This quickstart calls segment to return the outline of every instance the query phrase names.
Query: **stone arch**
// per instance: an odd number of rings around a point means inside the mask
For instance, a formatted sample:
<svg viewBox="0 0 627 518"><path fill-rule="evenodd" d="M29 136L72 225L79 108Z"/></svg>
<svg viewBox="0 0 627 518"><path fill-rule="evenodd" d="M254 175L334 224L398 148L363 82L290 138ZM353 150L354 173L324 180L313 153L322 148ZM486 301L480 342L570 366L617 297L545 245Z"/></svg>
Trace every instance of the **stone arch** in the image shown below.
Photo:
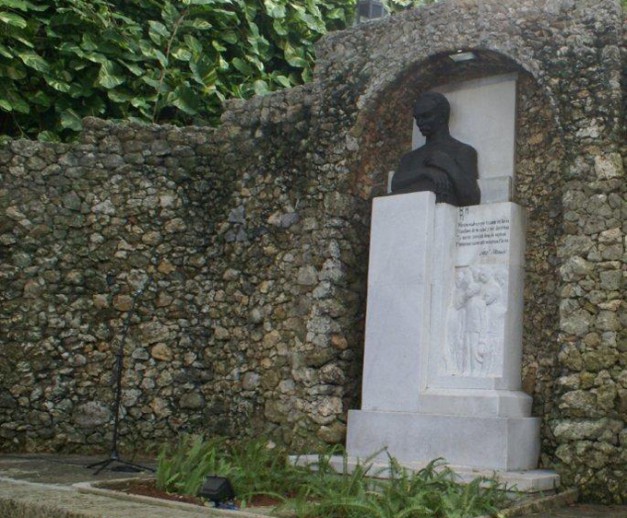
<svg viewBox="0 0 627 518"><path fill-rule="evenodd" d="M385 183L388 171L393 170L402 154L411 146L412 104L419 94L437 86L513 72L519 73L520 83L518 97L522 88L537 88L544 96L544 100L551 111L551 124L560 136L562 132L557 104L552 92L534 72L538 65L534 62L523 64L505 53L483 48L467 47L450 47L416 61L382 81L373 80L358 101L360 110L349 134L356 142L359 151L354 157L352 169L354 173L353 191L364 199L381 194L385 191ZM448 57L460 50L477 54L477 60L457 64Z"/></svg>
<svg viewBox="0 0 627 518"><path fill-rule="evenodd" d="M329 155L342 160L337 176L343 181L341 188L354 193L355 234L361 236L357 247L360 258L367 256L368 199L382 192L386 173L395 166L401 154L410 147L410 116L395 97L420 64L457 49L492 52L520 68L516 201L529 209L523 380L525 389L534 396L534 414L543 416L542 464L556 466L566 484L578 484L585 499L612 501L621 498L620 437L624 436L624 423L617 419L626 398L613 395L621 380L620 359L616 353L620 324L616 291L624 258L624 231L621 226L621 208L624 203L624 111L621 85L624 14L617 0L572 3L549 0L450 0L331 35L318 43L316 77L320 90L320 114L341 115L342 131L329 130ZM602 416L612 428L604 438L591 441L587 431ZM426 88L431 86L420 69Z"/></svg>

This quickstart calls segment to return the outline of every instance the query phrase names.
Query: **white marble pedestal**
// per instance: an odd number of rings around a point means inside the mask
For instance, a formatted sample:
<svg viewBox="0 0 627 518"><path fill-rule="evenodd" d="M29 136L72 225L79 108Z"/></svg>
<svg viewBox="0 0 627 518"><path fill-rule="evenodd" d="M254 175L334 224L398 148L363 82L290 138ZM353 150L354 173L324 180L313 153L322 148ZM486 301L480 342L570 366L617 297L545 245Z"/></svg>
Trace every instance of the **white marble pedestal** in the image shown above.
<svg viewBox="0 0 627 518"><path fill-rule="evenodd" d="M521 208L510 201L460 208L435 203L435 195L427 191L378 198L373 201L362 399L362 409L349 411L347 446L348 457L363 459L384 448L403 464L425 464L439 456L462 470L486 469L504 472L535 469L539 454L539 419L530 417L531 398L521 391L522 308L525 217Z"/></svg>

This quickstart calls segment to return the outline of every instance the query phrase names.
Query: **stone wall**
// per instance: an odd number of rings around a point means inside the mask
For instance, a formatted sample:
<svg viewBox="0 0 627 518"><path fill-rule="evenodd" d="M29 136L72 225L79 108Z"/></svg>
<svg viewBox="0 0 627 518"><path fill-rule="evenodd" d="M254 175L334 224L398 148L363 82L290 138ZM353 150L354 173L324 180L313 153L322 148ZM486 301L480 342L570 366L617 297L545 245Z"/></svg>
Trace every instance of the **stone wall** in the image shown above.
<svg viewBox="0 0 627 518"><path fill-rule="evenodd" d="M2 149L2 291L3 375L1 435L4 449L81 449L107 446L112 395L111 374L117 349L126 332L122 432L125 448L147 449L183 431L228 435L269 433L292 445L342 441L344 408L356 404L357 363L352 362L361 334L354 317L361 309L365 261L353 252L354 242L364 241L345 222L355 217L333 186L321 188L308 163L304 135L310 126L308 89L291 92L290 119L277 122L286 112L280 95L252 101L259 118L250 117L251 105L233 107L219 134L209 129L117 125L89 119L79 142L68 146L16 141ZM246 119L246 126L228 122L240 115Z"/></svg>
<svg viewBox="0 0 627 518"><path fill-rule="evenodd" d="M145 450L186 431L244 436L264 433L299 450L343 441L346 410L358 406L364 316L370 198L382 192L387 174L411 142L411 101L422 91L442 83L514 71L519 72L516 200L529 210L523 377L525 390L534 396L534 414L543 417L543 466L557 468L566 485L579 485L586 500L619 501L625 498L627 385L623 288L625 265L625 185L622 160L621 59L623 14L618 3L607 0L484 2L449 1L328 36L320 42L314 83L247 102L232 101L218 129L158 127L87 120L79 141L68 146L15 141L0 148L0 338L0 444L3 450L106 450L110 434L111 373L117 348L126 335L122 438L125 449ZM473 50L480 59L457 66L447 56L458 49Z"/></svg>

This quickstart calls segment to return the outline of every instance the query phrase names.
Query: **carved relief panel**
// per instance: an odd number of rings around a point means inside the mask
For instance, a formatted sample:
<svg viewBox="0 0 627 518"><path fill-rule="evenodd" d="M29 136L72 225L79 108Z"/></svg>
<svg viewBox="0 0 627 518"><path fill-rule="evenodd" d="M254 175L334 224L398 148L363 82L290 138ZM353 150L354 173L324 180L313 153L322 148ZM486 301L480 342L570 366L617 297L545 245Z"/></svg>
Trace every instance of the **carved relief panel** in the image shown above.
<svg viewBox="0 0 627 518"><path fill-rule="evenodd" d="M497 372L500 360L499 344L503 336L506 310L505 297L507 290L507 267L503 265L494 265L490 266L469 266L456 268L454 292L447 313L446 324L447 325L443 366L443 375L482 377L493 375Z"/></svg>

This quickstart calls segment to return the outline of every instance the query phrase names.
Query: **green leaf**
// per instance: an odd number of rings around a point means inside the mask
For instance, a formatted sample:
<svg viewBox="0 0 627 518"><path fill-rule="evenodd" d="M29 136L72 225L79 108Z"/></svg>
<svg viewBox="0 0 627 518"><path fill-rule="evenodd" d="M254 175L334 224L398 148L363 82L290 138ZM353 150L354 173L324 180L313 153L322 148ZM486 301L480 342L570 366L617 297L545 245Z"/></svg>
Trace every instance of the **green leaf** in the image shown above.
<svg viewBox="0 0 627 518"><path fill-rule="evenodd" d="M8 102L11 108L11 111L15 111L24 114L30 114L30 106L15 90L10 90L5 92L4 96L0 96L0 98L4 97L4 100Z"/></svg>
<svg viewBox="0 0 627 518"><path fill-rule="evenodd" d="M108 98L112 100L113 102L122 104L128 102L134 97L130 94L124 91L116 90L109 90L107 93Z"/></svg>
<svg viewBox="0 0 627 518"><path fill-rule="evenodd" d="M168 64L168 60L166 56L158 49L152 46L146 41L140 41L140 49L143 56L151 59L155 59L159 62L161 66L165 68Z"/></svg>
<svg viewBox="0 0 627 518"><path fill-rule="evenodd" d="M146 100L146 99L139 97L133 97L131 100L131 105L136 108L146 108L150 107L150 105Z"/></svg>
<svg viewBox="0 0 627 518"><path fill-rule="evenodd" d="M29 2L22 0L0 0L0 7L2 7L22 10L23 11L27 11L29 8Z"/></svg>
<svg viewBox="0 0 627 518"><path fill-rule="evenodd" d="M43 77L46 83L55 90L65 93L69 92L71 89L71 85L68 83L57 78L48 75L44 75Z"/></svg>
<svg viewBox="0 0 627 518"><path fill-rule="evenodd" d="M40 72L48 72L49 68L49 64L40 56L37 53L29 51L25 51L21 52L18 52L18 55L25 65L31 68Z"/></svg>
<svg viewBox="0 0 627 518"><path fill-rule="evenodd" d="M250 21L254 20L257 14L257 9L256 5L250 2L248 2L244 1L241 5L242 9L243 8L246 19L250 22Z"/></svg>
<svg viewBox="0 0 627 518"><path fill-rule="evenodd" d="M212 43L213 48L220 53L227 51L227 48L222 45L217 41L216 40L212 40L211 45Z"/></svg>
<svg viewBox="0 0 627 518"><path fill-rule="evenodd" d="M200 31L212 29L213 25L208 21L197 18L192 20L187 20L184 24L185 27Z"/></svg>
<svg viewBox="0 0 627 518"><path fill-rule="evenodd" d="M226 60L220 55L218 58L218 62L217 67L221 72L225 72L229 70L230 66Z"/></svg>
<svg viewBox="0 0 627 518"><path fill-rule="evenodd" d="M31 2L27 0L0 0L0 6L5 7L22 10L23 11L33 11L40 12L45 11L50 7L47 5L38 5Z"/></svg>
<svg viewBox="0 0 627 518"><path fill-rule="evenodd" d="M296 4L291 4L294 9L293 15L296 20L304 22L309 29L315 32L322 34L325 32L324 24L322 22L319 17L319 12L317 17L306 11L304 7ZM312 6L315 7L315 4Z"/></svg>
<svg viewBox="0 0 627 518"><path fill-rule="evenodd" d="M257 57L249 55L248 57L248 61L256 68L258 72L263 73L265 70L264 64L260 61Z"/></svg>
<svg viewBox="0 0 627 518"><path fill-rule="evenodd" d="M288 27L284 21L284 20L275 19L273 22L272 26L277 35L282 36L286 36L289 34L288 29Z"/></svg>
<svg viewBox="0 0 627 518"><path fill-rule="evenodd" d="M306 83L311 82L313 79L311 68L307 66L301 73L301 77L303 82Z"/></svg>
<svg viewBox="0 0 627 518"><path fill-rule="evenodd" d="M32 49L36 46L30 41L21 35L12 31L7 31L10 32L10 37L15 40L19 41L21 43L25 46Z"/></svg>
<svg viewBox="0 0 627 518"><path fill-rule="evenodd" d="M346 14L345 10L340 8L336 8L331 10L326 13L326 17L329 19L344 21L346 20Z"/></svg>
<svg viewBox="0 0 627 518"><path fill-rule="evenodd" d="M176 59L182 61L189 61L192 57L192 53L187 49L183 47L179 47L172 51L171 55Z"/></svg>
<svg viewBox="0 0 627 518"><path fill-rule="evenodd" d="M137 117L133 116L129 116L128 119L131 122L138 124L146 124L146 119L144 119ZM150 115L148 115L147 118L150 119Z"/></svg>
<svg viewBox="0 0 627 518"><path fill-rule="evenodd" d="M278 83L280 85L286 88L289 88L293 86L293 84L288 77L287 77L283 75L277 75L273 77L274 81Z"/></svg>
<svg viewBox="0 0 627 518"><path fill-rule="evenodd" d="M25 78L28 75L25 69L18 62L14 62L18 67L10 65L5 67L0 66L0 70L4 71L3 75L13 80L18 81Z"/></svg>
<svg viewBox="0 0 627 518"><path fill-rule="evenodd" d="M90 33L84 33L82 37L82 42L81 46L84 50L89 51L95 51L99 49L99 46L93 39Z"/></svg>
<svg viewBox="0 0 627 518"><path fill-rule="evenodd" d="M66 109L60 114L60 118L61 126L66 129L71 129L79 132L82 128L82 122L80 117L74 110L70 109Z"/></svg>
<svg viewBox="0 0 627 518"><path fill-rule="evenodd" d="M12 26L17 27L22 29L27 27L27 23L25 19L18 15L13 13L5 12L0 12L0 21Z"/></svg>
<svg viewBox="0 0 627 518"><path fill-rule="evenodd" d="M0 109L4 110L9 112L13 110L13 108L11 104L8 100L1 97L0 98Z"/></svg>
<svg viewBox="0 0 627 518"><path fill-rule="evenodd" d="M266 12L270 17L275 18L285 18L286 12L285 5L271 0L264 0L264 4Z"/></svg>
<svg viewBox="0 0 627 518"><path fill-rule="evenodd" d="M157 59L161 65L161 66L165 68L168 66L169 62L168 58L158 49L154 49L154 55Z"/></svg>
<svg viewBox="0 0 627 518"><path fill-rule="evenodd" d="M120 67L111 61L103 62L96 80L96 85L107 89L111 89L117 87L125 82L123 75L121 75Z"/></svg>
<svg viewBox="0 0 627 518"><path fill-rule="evenodd" d="M191 88L187 86L179 86L173 91L172 104L187 114L194 115L197 113L198 105L198 101L196 96Z"/></svg>
<svg viewBox="0 0 627 518"><path fill-rule="evenodd" d="M4 45L0 44L0 55L1 55L10 59L11 59L14 57L12 53L9 48L5 47Z"/></svg>
<svg viewBox="0 0 627 518"><path fill-rule="evenodd" d="M141 80L147 84L155 89L159 90L162 89L162 84L158 79L150 78L152 77L146 75L141 78Z"/></svg>
<svg viewBox="0 0 627 518"><path fill-rule="evenodd" d="M103 54L96 52L90 52L84 54L84 57L88 60L95 63L102 65L109 63L109 59Z"/></svg>
<svg viewBox="0 0 627 518"><path fill-rule="evenodd" d="M217 72L213 63L209 59L202 55L198 60L190 62L189 66L192 73L192 78L198 83L203 86L215 83L217 76Z"/></svg>
<svg viewBox="0 0 627 518"><path fill-rule="evenodd" d="M232 45L236 45L239 41L239 37L237 33L233 31L225 31L220 34L219 33L219 38L223 41Z"/></svg>
<svg viewBox="0 0 627 518"><path fill-rule="evenodd" d="M237 13L223 9L213 9L211 14L217 15L221 18L223 22L230 23L238 23L239 21Z"/></svg>
<svg viewBox="0 0 627 518"><path fill-rule="evenodd" d="M47 130L45 130L38 134L37 139L38 140L42 142L60 142L60 140L59 136L55 133L51 131Z"/></svg>
<svg viewBox="0 0 627 518"><path fill-rule="evenodd" d="M185 35L184 40L187 45L191 50L194 55L201 55L203 52L203 47L199 40L193 36L189 35Z"/></svg>
<svg viewBox="0 0 627 518"><path fill-rule="evenodd" d="M172 4L172 3L166 0L163 5L161 12L162 19L165 21L167 25L173 26L176 22L179 19L180 15L178 11Z"/></svg>
<svg viewBox="0 0 627 518"><path fill-rule="evenodd" d="M74 26L81 27L82 21L81 17L75 12L69 11L61 12L52 16L49 21L49 27L55 27Z"/></svg>
<svg viewBox="0 0 627 518"><path fill-rule="evenodd" d="M39 90L33 95L28 98L34 103L44 107L49 107L53 104L50 98L43 90Z"/></svg>
<svg viewBox="0 0 627 518"><path fill-rule="evenodd" d="M85 58L86 54L81 48L81 47L74 43L67 42L63 42L58 46L58 50L63 53L71 54L76 56L80 58Z"/></svg>
<svg viewBox="0 0 627 518"><path fill-rule="evenodd" d="M308 66L307 62L304 58L302 49L294 48L296 47L291 46L289 42L285 42L284 53L285 58L289 65L299 68L304 68Z"/></svg>
<svg viewBox="0 0 627 518"><path fill-rule="evenodd" d="M133 75L137 76L141 76L144 72L144 70L139 66L129 62L121 60L117 61L124 67L130 71Z"/></svg>
<svg viewBox="0 0 627 518"><path fill-rule="evenodd" d="M270 92L269 86L266 82L266 81L261 80L257 80L253 82L253 87L256 95L265 95Z"/></svg>
<svg viewBox="0 0 627 518"><path fill-rule="evenodd" d="M149 27L149 31L156 33L165 38L168 38L172 35L165 25L160 22L152 20L148 22Z"/></svg>
<svg viewBox="0 0 627 518"><path fill-rule="evenodd" d="M106 108L105 102L100 95L92 95L84 101L84 107L81 111L86 114L94 116L101 116ZM84 96L87 97L88 93Z"/></svg>
<svg viewBox="0 0 627 518"><path fill-rule="evenodd" d="M250 65L240 58L236 57L237 58L233 58L232 63L235 68L243 74L248 76L253 74L253 69Z"/></svg>
<svg viewBox="0 0 627 518"><path fill-rule="evenodd" d="M184 5L213 5L221 2L216 2L216 0L182 0Z"/></svg>
<svg viewBox="0 0 627 518"><path fill-rule="evenodd" d="M159 22L150 20L148 23L149 27L148 34L151 40L157 45L162 45L165 40L166 42L171 35L166 26Z"/></svg>

